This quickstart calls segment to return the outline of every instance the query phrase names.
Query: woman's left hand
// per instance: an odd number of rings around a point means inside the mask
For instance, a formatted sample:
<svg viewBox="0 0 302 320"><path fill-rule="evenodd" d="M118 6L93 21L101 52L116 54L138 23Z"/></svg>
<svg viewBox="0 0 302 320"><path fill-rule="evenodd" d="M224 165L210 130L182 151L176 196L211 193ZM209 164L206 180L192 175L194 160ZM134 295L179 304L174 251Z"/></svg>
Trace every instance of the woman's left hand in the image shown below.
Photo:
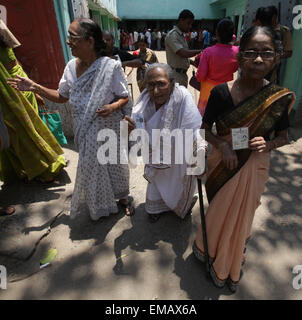
<svg viewBox="0 0 302 320"><path fill-rule="evenodd" d="M99 115L104 118L108 117L109 116L116 110L114 106L111 104L107 104L109 105L105 105L100 108L96 111L98 115Z"/></svg>
<svg viewBox="0 0 302 320"><path fill-rule="evenodd" d="M254 151L261 152L269 152L270 150L269 141L267 141L262 137L253 137L249 142L249 148Z"/></svg>

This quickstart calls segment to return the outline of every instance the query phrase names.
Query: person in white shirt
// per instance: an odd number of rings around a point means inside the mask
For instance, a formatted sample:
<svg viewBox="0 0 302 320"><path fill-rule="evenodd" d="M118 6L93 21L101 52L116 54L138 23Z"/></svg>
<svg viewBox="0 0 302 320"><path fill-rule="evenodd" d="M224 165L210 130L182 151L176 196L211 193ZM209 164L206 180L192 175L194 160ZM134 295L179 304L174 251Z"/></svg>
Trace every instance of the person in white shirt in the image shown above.
<svg viewBox="0 0 302 320"><path fill-rule="evenodd" d="M148 47L151 48L152 39L151 35L151 31L152 30L148 29L145 34L145 35L147 38L148 43Z"/></svg>
<svg viewBox="0 0 302 320"><path fill-rule="evenodd" d="M139 33L136 31L133 32L134 45L133 43L135 50L138 48L137 44L139 36Z"/></svg>
<svg viewBox="0 0 302 320"><path fill-rule="evenodd" d="M161 49L161 40L162 36L160 30L158 30L156 34L157 42L157 50L160 51Z"/></svg>

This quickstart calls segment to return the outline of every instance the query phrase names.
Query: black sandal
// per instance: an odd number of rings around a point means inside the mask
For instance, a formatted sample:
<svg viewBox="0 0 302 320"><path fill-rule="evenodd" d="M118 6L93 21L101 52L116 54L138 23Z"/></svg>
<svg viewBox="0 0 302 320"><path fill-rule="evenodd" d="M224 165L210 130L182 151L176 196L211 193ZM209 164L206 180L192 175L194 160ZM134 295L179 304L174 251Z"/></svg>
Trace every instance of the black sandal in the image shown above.
<svg viewBox="0 0 302 320"><path fill-rule="evenodd" d="M134 202L129 199L128 198L127 203L120 202L122 201L120 200L119 199L119 203L125 211L125 215L128 216L133 216L135 212L135 208L133 203ZM122 200L124 200L123 198Z"/></svg>
<svg viewBox="0 0 302 320"><path fill-rule="evenodd" d="M149 220L149 221L153 223L157 222L160 218L160 214L148 214Z"/></svg>

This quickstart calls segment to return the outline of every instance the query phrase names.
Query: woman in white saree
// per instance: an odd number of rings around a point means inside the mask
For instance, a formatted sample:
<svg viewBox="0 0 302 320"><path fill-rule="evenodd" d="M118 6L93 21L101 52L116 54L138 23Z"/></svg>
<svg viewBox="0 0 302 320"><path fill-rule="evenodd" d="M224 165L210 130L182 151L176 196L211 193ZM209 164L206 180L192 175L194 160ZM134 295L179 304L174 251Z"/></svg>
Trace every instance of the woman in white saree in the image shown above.
<svg viewBox="0 0 302 320"><path fill-rule="evenodd" d="M132 116L135 120L139 114L143 119L149 138L150 146L149 162L145 167L144 176L148 182L145 207L151 222L157 221L162 213L172 211L182 219L191 211L197 199L194 195L196 188L196 177L192 175L188 174L189 163L187 163L188 157L185 157L189 143L184 140L186 130L192 132L192 152L194 143L196 153L201 149L205 150L206 146L206 142L201 138L197 140L197 136L202 120L192 96L190 92L184 87L174 82L173 73L168 65L157 63L148 68L146 74L146 88L140 96L133 110ZM181 140L177 139L171 139L171 163L165 163L164 158L160 155L160 161L155 161L151 155L153 149L160 149L160 141L153 135L154 129L167 130L165 135L178 131L182 137ZM176 160L180 153L179 149L176 148L182 145L182 155Z"/></svg>
<svg viewBox="0 0 302 320"><path fill-rule="evenodd" d="M97 156L98 150L102 144L98 139L98 133L103 129L111 129L116 133L119 151L120 131L120 122L126 114L131 115L131 103L129 97L126 78L119 62L104 56L103 52L105 45L100 27L90 19L77 19L70 25L67 43L76 59L72 59L67 65L57 90L52 90L41 86L28 79L20 78L12 80L10 84L20 90L33 91L50 100L59 103L70 102L74 124L75 144L79 152L79 158L75 186L71 203L71 218L75 217L80 211L80 204L85 203L88 207L92 220L97 220L101 217L109 216L109 214L118 212L117 199L124 208L126 215L134 214L134 207L128 198L129 192L129 165L119 164L119 155L116 164L99 164Z"/></svg>

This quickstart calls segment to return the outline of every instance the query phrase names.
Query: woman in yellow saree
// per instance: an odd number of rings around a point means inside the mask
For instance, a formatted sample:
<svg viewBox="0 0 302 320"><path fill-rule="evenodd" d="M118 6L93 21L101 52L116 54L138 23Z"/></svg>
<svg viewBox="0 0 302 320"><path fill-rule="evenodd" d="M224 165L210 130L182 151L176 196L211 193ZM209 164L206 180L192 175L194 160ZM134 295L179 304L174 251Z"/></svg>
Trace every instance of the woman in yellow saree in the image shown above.
<svg viewBox="0 0 302 320"><path fill-rule="evenodd" d="M267 82L264 77L273 67L275 62L277 46L273 31L264 27L252 27L242 36L238 58L238 62L242 72L240 79L219 85L212 90L202 125L206 132L206 140L211 143L212 149L208 158L208 169L206 183L206 189L209 205L206 216L206 224L211 277L215 285L220 288L227 284L232 292L236 291L240 278L242 264L246 261L244 254L246 242L251 235L251 229L255 211L260 203L260 198L268 178L270 151L287 143L288 115L295 100L295 94L289 90ZM232 147L235 139L231 129L247 127L249 133L248 148L234 151ZM199 260L204 261L204 251L202 229L200 225L193 247L193 252ZM217 135L213 134L211 130L214 122L216 123Z"/></svg>
<svg viewBox="0 0 302 320"><path fill-rule="evenodd" d="M64 152L52 134L43 122L39 116L37 102L34 93L30 92L19 92L10 86L6 82L8 78L13 78L17 75L27 77L21 66L18 64L12 48L7 47L4 41L0 41L0 104L6 126L7 126L10 139L10 147L6 150L0 152L0 180L6 183L21 179L28 181L35 179L44 182L51 182L60 172L66 164L63 155Z"/></svg>

